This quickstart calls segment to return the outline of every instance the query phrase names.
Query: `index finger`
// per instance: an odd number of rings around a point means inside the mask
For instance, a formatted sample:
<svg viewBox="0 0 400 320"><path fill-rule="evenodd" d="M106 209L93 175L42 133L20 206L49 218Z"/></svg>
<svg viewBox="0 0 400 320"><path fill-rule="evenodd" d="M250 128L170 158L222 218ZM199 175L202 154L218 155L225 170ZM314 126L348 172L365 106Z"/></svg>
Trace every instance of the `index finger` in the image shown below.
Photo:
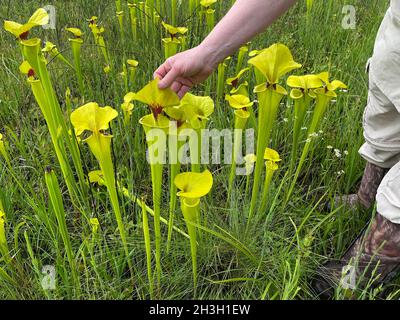
<svg viewBox="0 0 400 320"><path fill-rule="evenodd" d="M156 77L160 79L161 81L164 78L167 73L171 70L171 66L166 62L165 62L160 66L159 66L157 70L154 72L153 77L156 78Z"/></svg>

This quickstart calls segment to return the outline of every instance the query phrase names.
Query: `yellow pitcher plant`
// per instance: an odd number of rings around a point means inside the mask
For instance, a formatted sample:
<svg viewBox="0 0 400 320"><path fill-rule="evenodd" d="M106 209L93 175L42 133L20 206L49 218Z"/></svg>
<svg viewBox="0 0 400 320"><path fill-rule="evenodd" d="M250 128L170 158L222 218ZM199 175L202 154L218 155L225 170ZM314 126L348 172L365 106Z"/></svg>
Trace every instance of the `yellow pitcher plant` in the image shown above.
<svg viewBox="0 0 400 320"><path fill-rule="evenodd" d="M227 79L226 81L227 85L231 86L233 88L230 90L230 94L235 95L243 95L248 96L248 91L247 89L248 83L247 81L243 81L241 82L242 77L249 71L249 68L245 68L241 70L235 75L236 76Z"/></svg>
<svg viewBox="0 0 400 320"><path fill-rule="evenodd" d="M169 107L180 105L179 97L171 89L159 90L158 85L159 79L154 79L135 95L135 100L139 101L147 105L150 109L152 113L141 118L139 122L144 128L149 151L149 159L151 172L153 192L153 202L155 218L154 222L156 249L156 266L158 283L160 283L161 273L161 233L160 229L161 201L163 162L155 158L157 153L159 157L163 148L166 152L166 141L154 141L151 135L153 129L163 130L167 135L170 125L170 121L163 113L163 109Z"/></svg>
<svg viewBox="0 0 400 320"><path fill-rule="evenodd" d="M187 33L188 29L184 27L175 27L164 22L162 22L162 24L168 35L168 37L162 39L162 40L164 47L164 55L165 59L166 59L176 54L178 50L178 47L181 43L178 38L177 36L179 35L183 35Z"/></svg>
<svg viewBox="0 0 400 320"><path fill-rule="evenodd" d="M96 46L98 46L98 50L101 55L102 53L106 65L104 70L109 72L111 68L109 56L105 40L103 36L103 34L105 31L104 27L102 27L98 26L97 22L98 18L96 16L92 16L89 20L88 18L89 26L90 30L91 29L94 39Z"/></svg>
<svg viewBox="0 0 400 320"><path fill-rule="evenodd" d="M278 108L282 99L287 93L285 89L278 84L280 78L287 73L293 70L301 67L301 65L295 62L289 49L284 44L274 44L249 60L249 64L253 65L257 69L265 76L267 82L259 84L255 87L254 92L257 93L259 102L257 144L256 153L257 157L249 215L249 222L256 207L259 190L263 164L263 154L265 149L269 144L272 128L277 116Z"/></svg>
<svg viewBox="0 0 400 320"><path fill-rule="evenodd" d="M9 32L13 34L16 38L20 40L24 40L28 39L29 32L32 28L45 25L49 23L49 18L48 14L46 10L42 8L37 10L30 18L27 23L23 24L18 23L13 21L4 21L4 29Z"/></svg>
<svg viewBox="0 0 400 320"><path fill-rule="evenodd" d="M311 145L313 141L312 136L316 132L319 125L325 113L330 102L337 97L336 90L341 89L345 89L348 87L341 81L337 80L329 81L329 72L324 72L317 75L322 81L325 87L321 88L318 88L313 91L316 96L316 103L314 108L312 117L310 125L308 127L307 135L307 139L305 144L293 179L289 190L287 194L286 201L288 201L293 192L296 183L308 154L310 150Z"/></svg>
<svg viewBox="0 0 400 320"><path fill-rule="evenodd" d="M74 68L70 62L59 52L56 45L49 41L46 41L45 46L42 50L43 53L47 53L51 58L56 58L60 60L62 62L74 69Z"/></svg>
<svg viewBox="0 0 400 320"><path fill-rule="evenodd" d="M130 88L132 88L133 87L135 82L135 78L137 70L139 63L137 60L132 59L128 59L127 61L129 76Z"/></svg>
<svg viewBox="0 0 400 320"><path fill-rule="evenodd" d="M264 153L264 157L266 169L265 179L264 183L263 194L260 206L260 211L263 212L265 211L267 204L268 197L270 186L272 179L273 176L276 170L278 170L278 163L282 161L278 152L272 149L268 148L267 147Z"/></svg>
<svg viewBox="0 0 400 320"><path fill-rule="evenodd" d="M116 219L123 246L129 267L131 268L131 263L129 257L129 253L126 235L122 215L119 204L114 171L114 166L112 160L111 147L112 136L104 132L109 129L110 122L118 116L118 112L109 106L101 107L96 102L90 102L74 110L70 116L72 125L74 126L76 136L81 136L84 132L88 131L91 135L83 141L87 143L91 151L99 163L101 171L103 174L104 183L107 187L113 209Z"/></svg>
<svg viewBox="0 0 400 320"><path fill-rule="evenodd" d="M135 93L131 92L128 92L124 97L124 101L121 105L121 108L123 112L124 118L124 125L127 126L129 125L132 113L134 108L134 104L132 102L135 98Z"/></svg>
<svg viewBox="0 0 400 320"><path fill-rule="evenodd" d="M138 40L138 34L137 30L138 22L137 13L137 9L138 5L135 3L128 2L129 13L130 17L131 31L133 39L135 42Z"/></svg>
<svg viewBox="0 0 400 320"><path fill-rule="evenodd" d="M248 44L246 44L239 48L238 56L237 60L236 71L234 72L238 73L241 70L246 53L250 50L249 49Z"/></svg>
<svg viewBox="0 0 400 320"><path fill-rule="evenodd" d="M189 138L189 143L191 159L191 168L193 172L200 172L200 163L202 148L202 130L206 128L206 125L209 118L214 111L214 101L208 96L204 97L202 96L198 96L188 93L181 99L181 106L184 107L185 112L191 127L195 130L195 135Z"/></svg>
<svg viewBox="0 0 400 320"><path fill-rule="evenodd" d="M86 191L86 185L79 150L75 140L70 137L68 127L53 87L51 78L47 68L47 62L41 51L41 40L37 38L23 40L20 42L23 55L26 60L20 65L20 71L27 76L27 81L31 88L36 101L38 104L46 122L58 160L72 200L75 205L79 205ZM73 172L68 160L67 147L72 157L80 184L80 188L76 183Z"/></svg>
<svg viewBox="0 0 400 320"><path fill-rule="evenodd" d="M71 33L73 37L69 39L73 55L75 69L77 76L79 88L82 97L83 97L85 93L84 89L85 90L81 65L81 48L83 44L83 33L80 29L76 28L66 28L67 31Z"/></svg>
<svg viewBox="0 0 400 320"><path fill-rule="evenodd" d="M215 25L215 9L213 9L213 5L218 1L216 0L201 0L200 3L203 9L203 11L206 17L206 23L208 28L208 32L211 32Z"/></svg>
<svg viewBox="0 0 400 320"><path fill-rule="evenodd" d="M322 87L323 83L321 79L316 75L309 74L311 75L297 76L289 76L287 80L287 85L292 88L293 88L290 93L290 97L294 102L294 117L293 136L290 169L293 170L297 157L299 140L305 116L312 102L316 97L314 89Z"/></svg>
<svg viewBox="0 0 400 320"><path fill-rule="evenodd" d="M246 127L247 122L250 116L249 108L250 109L252 108L253 104L249 97L242 95L226 95L225 99L229 103L230 107L234 109L234 138L232 156L232 161L230 174L229 178L228 189L228 201L230 198L231 194L236 173L236 164L238 156L240 146L242 145L242 139L243 131Z"/></svg>
<svg viewBox="0 0 400 320"><path fill-rule="evenodd" d="M201 173L188 172L177 175L175 179L175 184L180 191L176 194L181 198L181 208L188 231L190 239L194 286L196 290L197 280L197 241L196 224L199 224L200 220L200 199L209 193L213 184L213 178L211 173L207 169Z"/></svg>
<svg viewBox="0 0 400 320"><path fill-rule="evenodd" d="M222 62L218 65L217 76L217 100L221 99L223 97L225 81L225 76L226 70L229 65L229 63L231 59L231 57L226 57L228 58L225 58L223 62Z"/></svg>

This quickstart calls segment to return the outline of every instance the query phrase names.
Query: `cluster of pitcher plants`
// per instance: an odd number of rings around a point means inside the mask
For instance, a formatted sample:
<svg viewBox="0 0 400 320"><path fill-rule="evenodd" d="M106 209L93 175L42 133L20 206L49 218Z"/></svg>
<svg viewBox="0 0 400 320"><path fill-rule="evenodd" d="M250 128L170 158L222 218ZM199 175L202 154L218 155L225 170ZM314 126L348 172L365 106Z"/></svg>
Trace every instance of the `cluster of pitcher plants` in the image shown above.
<svg viewBox="0 0 400 320"><path fill-rule="evenodd" d="M90 208L90 194L105 187L115 220L124 257L122 268L126 267L134 283L137 270L129 241L131 229L127 228L126 208L122 206L121 197L129 199L141 209L136 221L142 226L145 247L149 294L153 297L155 283L159 289L162 284L162 253L167 254L173 245L173 234L176 233L188 240L192 262L194 293L198 282L197 252L202 237L206 236L207 224L207 206L203 199L212 191L213 175L225 173L212 173L210 166L201 163L203 130L210 126L214 111L226 110L232 120L233 137L232 156L225 186L226 204L229 208L232 196L241 193L250 201L243 201L241 221L249 226L256 211L266 212L281 163L288 163L285 183L289 183L289 191L282 201L288 201L293 193L305 163L310 155L315 135L332 100L336 98L338 89L345 89L347 85L337 80L331 81L328 72L303 75L291 75L285 80L290 92L282 85L287 74L302 67L294 59L288 47L279 43L264 49L250 50L251 44L245 44L235 57L229 57L219 64L216 76L207 82L202 96L188 93L181 99L171 89L159 90L158 79L146 79L147 84L139 90L133 90L139 82L137 71L142 64L133 57L124 56L123 67L114 64L105 36L106 31L95 16L88 18L87 22L102 66L99 71L106 76L116 69L123 80L126 95L121 98L121 106L101 106L96 102L87 100L90 95L90 75L84 74L82 49L89 36L76 26L69 26L64 30L69 36L71 55L60 52L54 43L30 36L33 28L47 24L50 18L44 9L38 9L25 24L5 20L4 26L15 38L22 56L20 71L25 77L45 121L60 171L48 167L44 175L48 193L49 208L54 214L58 233L61 237L75 287L79 289L80 277L67 223L71 209L80 213L83 223L89 226L94 243L104 224ZM126 3L116 0L116 16L121 38L132 37L132 41L161 41L165 58L187 49L192 25L178 26L178 6L188 6L187 10L201 18L210 31L214 26L219 6L218 0L168 1L168 6L161 0L140 2L131 0ZM151 180L151 196L130 190L122 182L113 152L113 123L120 116L125 130L144 137L147 143L147 157ZM290 104L293 128L291 152L289 158L281 158L270 139L286 96ZM61 63L75 74L76 83L66 90L65 97L61 98L56 94L55 82L48 67L50 63ZM0 204L0 254L5 265L13 266L7 238L7 214ZM243 135L247 128L253 128L256 133L255 153L242 155ZM13 159L6 137L0 134L0 155L11 172ZM246 189L238 188L236 170L239 164L246 167ZM88 173L87 150L94 156L98 167ZM149 111L134 124L132 114L137 108ZM190 155L190 165L180 163L186 149ZM12 277L0 266L0 274L12 281ZM183 218L187 230L182 230L176 222ZM66 185L68 196L60 190ZM131 130L139 125L144 130ZM168 193L163 186L165 182L169 188ZM133 188L139 182L131 181ZM167 205L162 201L169 199Z"/></svg>

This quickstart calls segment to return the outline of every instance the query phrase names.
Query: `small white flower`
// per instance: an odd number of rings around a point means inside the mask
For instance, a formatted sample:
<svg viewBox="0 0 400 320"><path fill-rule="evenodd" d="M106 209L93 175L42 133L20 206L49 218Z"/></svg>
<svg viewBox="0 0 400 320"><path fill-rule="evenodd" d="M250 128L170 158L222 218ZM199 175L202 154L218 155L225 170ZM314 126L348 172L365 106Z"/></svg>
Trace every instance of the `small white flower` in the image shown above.
<svg viewBox="0 0 400 320"><path fill-rule="evenodd" d="M349 153L346 149L343 153L345 153L343 154L347 156Z"/></svg>
<svg viewBox="0 0 400 320"><path fill-rule="evenodd" d="M288 118L283 118L284 123L285 122L288 122L289 121Z"/></svg>
<svg viewBox="0 0 400 320"><path fill-rule="evenodd" d="M342 156L341 151L338 149L334 149L335 156L338 158L341 158Z"/></svg>
<svg viewBox="0 0 400 320"><path fill-rule="evenodd" d="M333 149L333 146L329 145L325 148L332 150L330 149Z"/></svg>
<svg viewBox="0 0 400 320"><path fill-rule="evenodd" d="M314 132L310 134L309 135L310 138L314 138L318 137L318 133Z"/></svg>
<svg viewBox="0 0 400 320"><path fill-rule="evenodd" d="M301 130L307 130L307 127L302 127Z"/></svg>
<svg viewBox="0 0 400 320"><path fill-rule="evenodd" d="M307 144L308 143L311 142L311 139L309 138L305 140Z"/></svg>
<svg viewBox="0 0 400 320"><path fill-rule="evenodd" d="M336 172L337 176L340 176L345 174L345 171L343 170L339 170L341 171Z"/></svg>
<svg viewBox="0 0 400 320"><path fill-rule="evenodd" d="M319 130L319 134L323 134L324 133L323 130Z"/></svg>

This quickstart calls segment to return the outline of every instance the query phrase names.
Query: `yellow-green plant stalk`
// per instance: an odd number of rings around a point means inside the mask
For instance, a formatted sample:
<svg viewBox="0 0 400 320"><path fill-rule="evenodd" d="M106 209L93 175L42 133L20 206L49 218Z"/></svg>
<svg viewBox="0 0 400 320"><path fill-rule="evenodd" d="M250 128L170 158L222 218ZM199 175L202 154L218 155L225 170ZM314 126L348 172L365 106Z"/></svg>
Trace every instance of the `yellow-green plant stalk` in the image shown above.
<svg viewBox="0 0 400 320"><path fill-rule="evenodd" d="M242 68L243 64L243 63L245 56L249 50L249 49L248 45L244 45L239 49L237 61L235 73L239 73Z"/></svg>
<svg viewBox="0 0 400 320"><path fill-rule="evenodd" d="M127 92L129 91L129 87L128 72L127 67L125 63L123 63L122 66L122 73L121 71L120 75L123 79L124 83L125 92Z"/></svg>
<svg viewBox="0 0 400 320"><path fill-rule="evenodd" d="M118 189L121 194L129 200L135 203L141 207L141 209L143 204L142 199L141 199L135 195L130 192L127 188L123 187L118 183L117 182ZM88 173L90 183L96 183L100 186L105 186L103 175L101 171L102 170L95 170ZM189 240L189 236L183 231L174 225L173 228L176 232L180 234ZM154 210L152 210L149 206L145 205L145 208L148 213L153 217L154 217ZM160 220L164 225L168 226L168 220L164 218L161 215Z"/></svg>
<svg viewBox="0 0 400 320"><path fill-rule="evenodd" d="M140 119L140 123L143 127L145 131L148 148L149 159L152 181L153 196L154 218L155 239L156 249L156 261L157 277L158 283L160 283L161 273L161 232L160 227L161 205L161 197L163 162L163 154L162 150L166 151L166 141L155 141L153 134L158 133L152 130L162 130L167 135L170 124L169 120L163 113L163 109L169 107L179 105L179 97L171 89L159 90L158 85L159 79L154 79L135 95L135 100L139 101L149 106L152 113Z"/></svg>
<svg viewBox="0 0 400 320"><path fill-rule="evenodd" d="M119 204L114 171L114 166L112 161L111 146L112 135L106 134L105 131L109 129L109 123L118 116L118 112L109 106L105 107L100 107L96 102L90 102L73 111L70 117L71 122L75 129L75 133L78 138L81 135L86 131L90 131L91 135L83 141L87 143L91 151L99 163L110 198L113 209L117 222L118 227L128 264L131 270L131 264L128 247L125 228L123 223L123 219Z"/></svg>
<svg viewBox="0 0 400 320"><path fill-rule="evenodd" d="M74 281L75 285L74 286L78 292L79 296L80 288L80 283L79 276L77 272L77 267L74 254L73 253L71 242L67 226L66 220L66 216L64 208L63 200L60 188L57 179L56 175L52 169L47 169L45 173L45 179L51 205L51 209L54 213L56 218L59 232L63 241L64 246L71 271L72 277Z"/></svg>
<svg viewBox="0 0 400 320"><path fill-rule="evenodd" d="M79 150L75 142L70 138L67 125L64 120L60 106L56 98L46 66L46 60L41 56L40 47L40 39L31 39L22 42L22 50L25 57L28 61L24 61L20 67L20 71L27 76L28 82L35 98L45 119L50 135L56 155L60 164L61 169L73 202L76 204L79 202L79 189L74 179L73 171L69 163L65 146L63 142L63 135L71 154L81 184L81 188L85 186L85 182ZM36 66L34 70L31 64ZM81 193L82 197L85 194Z"/></svg>
<svg viewBox="0 0 400 320"><path fill-rule="evenodd" d="M225 60L218 65L217 78L217 98L218 100L222 98L224 93L225 77L226 69L228 66L229 62L231 59L231 57L227 57Z"/></svg>
<svg viewBox="0 0 400 320"><path fill-rule="evenodd" d="M305 144L293 179L288 192L286 196L286 202L290 199L299 176L302 168L305 162L311 147L313 140L313 134L315 134L320 123L323 117L330 102L337 97L336 90L339 89L346 89L347 87L344 83L338 80L329 81L329 72L324 72L317 75L324 83L324 87L315 89L314 92L316 96L316 102L313 113L310 125L308 126L307 135L307 139Z"/></svg>
<svg viewBox="0 0 400 320"><path fill-rule="evenodd" d="M171 0L171 20L173 25L175 25L177 21L176 22L177 10L177 0Z"/></svg>
<svg viewBox="0 0 400 320"><path fill-rule="evenodd" d="M197 285L197 238L196 225L199 224L200 212L200 199L209 193L213 184L213 178L211 173L207 169L202 173L198 173L188 172L177 175L175 179L175 184L180 191L176 194L181 198L181 208L187 227L190 240L194 286L195 292Z"/></svg>
<svg viewBox="0 0 400 320"><path fill-rule="evenodd" d="M9 247L8 247L6 235L5 226L5 214L1 209L0 211L0 252L3 257L7 260L9 259L10 255Z"/></svg>
<svg viewBox="0 0 400 320"><path fill-rule="evenodd" d="M124 11L117 11L116 14L118 21L119 25L120 35L121 42L125 41L124 40L124 33L125 35L124 26Z"/></svg>
<svg viewBox="0 0 400 320"><path fill-rule="evenodd" d="M186 129L190 128L190 127L184 105L174 107L170 107L165 109L166 114L173 120L169 130L169 155L170 173L169 177L170 181L170 199L168 231L167 242L167 253L169 252L171 241L174 221L176 206L177 190L174 182L175 178L179 173L181 168L182 150L183 145L186 143L187 137L185 137L181 134Z"/></svg>
<svg viewBox="0 0 400 320"><path fill-rule="evenodd" d="M128 59L127 61L129 76L129 85L131 89L132 89L135 83L135 78L137 70L137 68L139 64L137 60L132 59Z"/></svg>
<svg viewBox="0 0 400 320"><path fill-rule="evenodd" d="M56 46L56 45L49 41L46 41L45 46L42 50L43 53L47 53L51 58L56 58L60 60L62 62L74 69L74 67L58 50Z"/></svg>
<svg viewBox="0 0 400 320"><path fill-rule="evenodd" d="M142 202L142 224L143 232L145 247L146 254L147 274L149 283L149 287L150 297L152 300L154 291L153 288L153 282L151 258L152 257L151 248L151 238L149 228L146 206L146 205L143 199Z"/></svg>
<svg viewBox="0 0 400 320"><path fill-rule="evenodd" d="M263 154L269 143L272 128L277 116L278 108L282 99L287 93L285 89L278 84L280 77L297 68L302 66L295 62L289 49L284 44L275 44L267 49L262 51L259 55L249 60L249 64L254 66L263 73L266 79L265 83L260 84L255 87L254 92L257 93L259 103L258 120L257 146L256 151L257 158L253 186L248 222L250 221L256 207L258 197L263 164Z"/></svg>
<svg viewBox="0 0 400 320"><path fill-rule="evenodd" d="M272 179L273 176L275 172L278 168L278 163L282 160L278 152L272 149L268 148L267 147L264 153L264 157L266 169L265 179L264 183L263 192L262 198L260 206L260 211L263 213L266 209L269 192L270 186Z"/></svg>
<svg viewBox="0 0 400 320"><path fill-rule="evenodd" d="M166 154L166 145L167 141L154 141L154 137L152 135L152 130L163 130L167 134L170 124L168 118L161 114L156 117L152 114L149 114L138 121L143 127L146 135L146 139L148 146L148 151L151 173L153 197L153 204L155 216L154 220L154 224L156 248L156 262L157 280L160 284L161 275L162 271L161 266L161 231L160 227L161 205L162 184L163 164L163 159L157 159L156 156L162 153Z"/></svg>
<svg viewBox="0 0 400 320"><path fill-rule="evenodd" d="M0 154L5 160L7 164L7 165L11 166L10 159L6 148L4 138L3 140L3 136L0 132Z"/></svg>
<svg viewBox="0 0 400 320"><path fill-rule="evenodd" d="M115 0L116 10L117 11L121 11L122 9L122 7L121 0Z"/></svg>
<svg viewBox="0 0 400 320"><path fill-rule="evenodd" d="M138 33L137 31L138 27L137 8L137 4L135 3L129 3L128 1L128 5L130 16L131 31L133 39L136 42L138 39Z"/></svg>
<svg viewBox="0 0 400 320"><path fill-rule="evenodd" d="M124 97L124 102L121 104L121 108L123 112L124 118L124 125L127 126L129 125L132 113L134 108L134 104L131 102L133 101L135 97L135 93L131 92L128 92Z"/></svg>
<svg viewBox="0 0 400 320"><path fill-rule="evenodd" d="M178 37L178 41L180 42L180 51L184 51L187 50L187 37L184 35L182 35Z"/></svg>
<svg viewBox="0 0 400 320"><path fill-rule="evenodd" d="M307 10L307 14L308 16L311 12L313 6L314 0L306 0Z"/></svg>
<svg viewBox="0 0 400 320"><path fill-rule="evenodd" d="M178 47L180 44L180 43L178 39L164 38L163 37L162 41L164 48L164 58L167 59L172 56L176 54L178 51Z"/></svg>
<svg viewBox="0 0 400 320"><path fill-rule="evenodd" d="M188 6L189 14L191 15L196 7L196 1L194 0L189 0L188 2Z"/></svg>
<svg viewBox="0 0 400 320"><path fill-rule="evenodd" d="M81 30L77 28L66 28L66 30L73 34L74 38L69 38L70 45L72 50L75 69L77 76L79 88L82 97L84 97L85 93L85 89L82 70L81 65L81 48L83 44L83 40L82 38L83 34Z"/></svg>
<svg viewBox="0 0 400 320"><path fill-rule="evenodd" d="M239 151L242 144L243 131L246 127L247 122L250 116L248 109L252 108L253 103L247 96L239 95L226 95L225 99L227 100L229 104L234 110L234 138L232 156L232 161L230 174L229 178L228 189L228 201L229 201L231 194L236 174L236 163L239 155Z"/></svg>
<svg viewBox="0 0 400 320"><path fill-rule="evenodd" d="M214 111L215 106L213 100L209 97L196 96L192 94L188 93L181 99L181 105L184 109L189 123L191 128L194 129L195 136L189 138L189 144L191 160L191 170L194 172L200 172L200 164L202 149L202 130L206 128L206 125L209 118Z"/></svg>
<svg viewBox="0 0 400 320"><path fill-rule="evenodd" d="M208 31L209 32L211 32L215 26L215 9L212 9L210 8L205 11L206 20Z"/></svg>
<svg viewBox="0 0 400 320"><path fill-rule="evenodd" d="M144 11L144 21L145 33L148 38L150 37L150 27L152 27L152 20L154 16L153 14L154 10L154 0L145 0Z"/></svg>
<svg viewBox="0 0 400 320"><path fill-rule="evenodd" d="M314 99L316 98L314 91L314 89L318 88L323 86L323 82L318 76L314 75L306 75L302 76L291 76L287 79L287 83L289 87L293 88L290 93L290 97L294 102L294 114L293 137L291 156L290 169L291 171L294 167L297 159L298 149L299 140L306 113Z"/></svg>

